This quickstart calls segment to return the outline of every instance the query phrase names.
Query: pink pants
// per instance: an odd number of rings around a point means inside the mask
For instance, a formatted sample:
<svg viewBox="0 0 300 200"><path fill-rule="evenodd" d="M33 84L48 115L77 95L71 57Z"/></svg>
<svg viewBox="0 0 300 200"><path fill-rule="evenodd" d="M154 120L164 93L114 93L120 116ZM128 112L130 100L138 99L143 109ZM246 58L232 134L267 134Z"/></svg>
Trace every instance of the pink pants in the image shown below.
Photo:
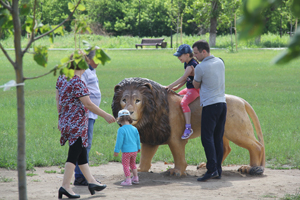
<svg viewBox="0 0 300 200"><path fill-rule="evenodd" d="M130 170L131 167L131 170L137 169L136 164L136 162L137 152L130 152L128 153L122 153L122 163L124 172L126 177L129 177L131 175Z"/></svg>
<svg viewBox="0 0 300 200"><path fill-rule="evenodd" d="M181 102L181 106L184 113L189 112L190 112L190 109L188 105L192 102L198 97L199 97L199 89L192 88L190 89L186 88L182 90L177 94L183 95L184 95L184 96Z"/></svg>

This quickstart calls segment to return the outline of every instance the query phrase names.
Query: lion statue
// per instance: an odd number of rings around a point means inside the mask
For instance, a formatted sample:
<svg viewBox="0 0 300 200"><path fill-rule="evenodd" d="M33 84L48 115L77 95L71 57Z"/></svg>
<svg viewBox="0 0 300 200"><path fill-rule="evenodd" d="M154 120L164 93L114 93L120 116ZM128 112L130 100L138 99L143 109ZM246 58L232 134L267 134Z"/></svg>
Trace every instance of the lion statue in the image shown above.
<svg viewBox="0 0 300 200"><path fill-rule="evenodd" d="M182 140L181 137L185 127L185 119L180 104L182 97L174 92L169 92L161 85L154 81L148 79L135 77L137 78L126 78L114 87L114 95L112 103L112 110L114 117L117 117L119 110L126 109L130 111L133 122L132 124L137 128L140 134L141 144L141 151L140 164L138 170L146 172L150 169L152 159L160 145L168 144L174 159L174 168L168 170L170 174L179 176L184 175L187 165L185 158L185 146L189 140L201 136L201 118L202 108L199 102L199 97L189 105L191 110L191 122L194 133L188 140ZM264 142L262 132L258 118L255 112L249 103L243 99L239 97L231 95L226 95L227 109L227 117L225 127L225 131L223 139L224 147L223 162L231 151L229 143L231 141L239 146L248 149L250 156L250 166L243 166L238 170L242 173L247 173L253 175L259 175L264 172L265 160L265 153ZM258 141L255 136L252 124L249 118L251 118L257 133Z"/></svg>

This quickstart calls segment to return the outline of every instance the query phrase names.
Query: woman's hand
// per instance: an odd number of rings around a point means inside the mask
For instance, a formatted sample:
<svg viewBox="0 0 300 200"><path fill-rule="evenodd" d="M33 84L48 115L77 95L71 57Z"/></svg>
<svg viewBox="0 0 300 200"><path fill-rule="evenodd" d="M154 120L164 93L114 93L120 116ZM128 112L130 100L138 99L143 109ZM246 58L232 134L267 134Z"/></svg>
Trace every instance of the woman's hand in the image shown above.
<svg viewBox="0 0 300 200"><path fill-rule="evenodd" d="M103 118L110 124L116 121L116 119L110 114L108 114Z"/></svg>
<svg viewBox="0 0 300 200"><path fill-rule="evenodd" d="M120 154L119 153L114 152L114 156L116 157Z"/></svg>

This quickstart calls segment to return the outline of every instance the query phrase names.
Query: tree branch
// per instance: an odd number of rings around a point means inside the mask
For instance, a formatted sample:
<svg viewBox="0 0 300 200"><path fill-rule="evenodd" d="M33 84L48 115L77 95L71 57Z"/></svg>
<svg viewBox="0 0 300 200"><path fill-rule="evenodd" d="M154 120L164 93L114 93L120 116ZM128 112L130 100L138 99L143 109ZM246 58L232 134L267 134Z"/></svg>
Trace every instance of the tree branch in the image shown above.
<svg viewBox="0 0 300 200"><path fill-rule="evenodd" d="M1 0L0 0L0 4L5 8L10 11L11 14L12 10L11 6L5 3Z"/></svg>
<svg viewBox="0 0 300 200"><path fill-rule="evenodd" d="M79 0L73 11L68 17L67 19L66 19L62 22L56 27L50 31L47 32L35 38L34 38L33 42L45 36L54 31L61 26L72 17L74 13L79 5L81 1L82 0Z"/></svg>
<svg viewBox="0 0 300 200"><path fill-rule="evenodd" d="M3 47L1 43L0 42L0 47L4 54L13 66L15 69L15 64L10 57L7 52Z"/></svg>
<svg viewBox="0 0 300 200"><path fill-rule="evenodd" d="M37 0L35 0L34 5L34 7L33 12L34 10L33 19L33 23L31 32L30 39L26 47L22 52L22 56L21 54L22 58L26 52L33 42L34 38L35 21L36 13L36 6Z"/></svg>
<svg viewBox="0 0 300 200"><path fill-rule="evenodd" d="M58 65L53 68L53 69L46 73L39 76L33 77L27 77L29 78L25 77L23 78L24 82L26 80L36 79L47 75L51 73L57 69L58 69Z"/></svg>

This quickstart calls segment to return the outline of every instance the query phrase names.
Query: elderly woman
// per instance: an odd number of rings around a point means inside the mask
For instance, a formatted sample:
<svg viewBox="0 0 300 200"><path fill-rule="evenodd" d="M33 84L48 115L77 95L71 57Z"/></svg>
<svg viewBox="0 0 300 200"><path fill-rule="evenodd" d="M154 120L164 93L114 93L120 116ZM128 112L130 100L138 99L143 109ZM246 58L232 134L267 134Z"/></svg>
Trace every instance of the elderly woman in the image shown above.
<svg viewBox="0 0 300 200"><path fill-rule="evenodd" d="M86 148L88 145L88 138L87 134L88 126L88 110L104 118L109 123L115 122L115 118L98 107L93 103L91 101L89 97L89 91L84 83L81 79L81 75L86 71L74 65L72 61L69 69L74 69L74 77L68 81L64 75L59 76L56 85L56 96L57 108L59 115L59 129L61 133L60 143L63 147L67 140L69 141L69 148L68 157L65 165L65 169L62 186L59 188L58 195L61 199L63 194L69 198L80 198L80 195L74 193L70 187L70 184L77 161L79 167L88 183L88 188L92 196L96 191L100 191L106 188L106 185L99 183L91 174L87 160L87 152ZM71 60L74 58L71 55Z"/></svg>

